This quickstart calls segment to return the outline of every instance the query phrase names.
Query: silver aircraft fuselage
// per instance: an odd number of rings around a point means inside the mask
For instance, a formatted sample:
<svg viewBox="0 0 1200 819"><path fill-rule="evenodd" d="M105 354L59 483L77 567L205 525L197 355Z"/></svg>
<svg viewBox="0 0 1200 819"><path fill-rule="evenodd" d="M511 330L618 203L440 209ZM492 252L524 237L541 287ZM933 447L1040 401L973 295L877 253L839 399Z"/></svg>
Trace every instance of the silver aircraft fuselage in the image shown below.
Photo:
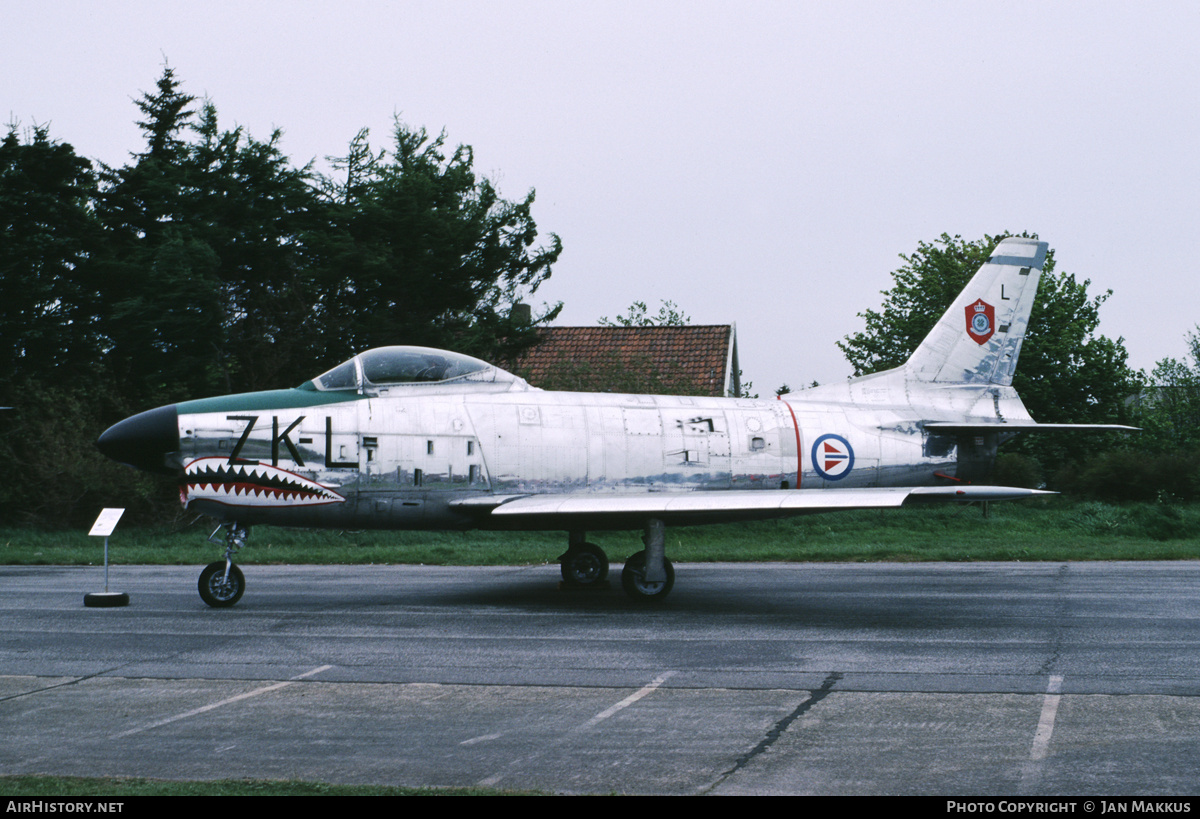
<svg viewBox="0 0 1200 819"><path fill-rule="evenodd" d="M172 458L181 474L181 500L190 510L247 524L398 528L530 528L563 528L563 520L481 515L501 506L496 501L534 496L608 498L631 495L952 485L961 481L957 436L924 429L927 419L996 423L994 389L978 388L972 397L957 393L958 407L897 403L886 384L854 390L813 389L778 400L544 392L499 369L486 382L396 384L369 392L328 393L300 388L178 403L178 451ZM590 514L580 505L576 523L589 528L626 528L640 514ZM716 507L723 519L765 517L774 510L753 504L742 511ZM713 514L700 507L670 519L704 520Z"/></svg>

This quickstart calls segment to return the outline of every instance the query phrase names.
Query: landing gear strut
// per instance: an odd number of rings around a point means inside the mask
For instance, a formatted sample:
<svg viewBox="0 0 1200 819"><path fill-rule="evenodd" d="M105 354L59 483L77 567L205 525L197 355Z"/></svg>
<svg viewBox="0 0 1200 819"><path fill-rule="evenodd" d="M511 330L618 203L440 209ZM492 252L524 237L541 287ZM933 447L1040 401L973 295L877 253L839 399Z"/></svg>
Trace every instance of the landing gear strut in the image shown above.
<svg viewBox="0 0 1200 819"><path fill-rule="evenodd" d="M622 574L622 585L627 595L636 600L651 603L661 602L670 593L674 583L674 572L672 564L665 556L665 526L662 520L652 519L646 523L643 539L646 549L633 555L626 560Z"/></svg>
<svg viewBox="0 0 1200 819"><path fill-rule="evenodd" d="M233 555L245 545L248 535L248 528L236 522L221 525L210 535L209 540L213 542L218 530L224 527L225 558L209 564L201 573L198 583L199 594L205 603L211 607L218 608L230 607L237 603L245 591L245 580L242 572L233 562Z"/></svg>
<svg viewBox="0 0 1200 819"><path fill-rule="evenodd" d="M640 602L661 603L674 587L674 570L671 562L665 558L665 523L659 519L650 519L646 521L643 539L646 549L629 557L625 562L621 576L622 587L628 596ZM604 551L594 544L585 541L586 533L582 531L570 531L568 550L558 558L564 585L572 587L596 586L606 580L609 570L609 561Z"/></svg>

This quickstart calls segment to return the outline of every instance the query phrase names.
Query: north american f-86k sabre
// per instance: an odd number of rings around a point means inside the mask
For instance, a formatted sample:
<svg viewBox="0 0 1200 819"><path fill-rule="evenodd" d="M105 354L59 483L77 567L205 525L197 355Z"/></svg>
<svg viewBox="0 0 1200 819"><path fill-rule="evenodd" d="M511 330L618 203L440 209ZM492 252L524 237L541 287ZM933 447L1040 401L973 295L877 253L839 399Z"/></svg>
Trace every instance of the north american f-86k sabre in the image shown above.
<svg viewBox="0 0 1200 819"><path fill-rule="evenodd" d="M1130 427L1036 424L1011 384L1047 250L1046 242L1011 237L1002 241L906 363L896 369L785 395L778 400L542 391L497 366L457 353L411 346L371 348L296 388L206 398L151 409L120 422L103 433L97 446L117 462L177 476L182 505L220 520L225 532L225 558L206 566L199 579L200 595L212 607L232 606L242 596L246 581L233 559L253 524L339 528L563 530L569 541L559 560L564 583L587 586L608 576L608 556L586 538L590 530L642 529L645 548L624 561L621 585L635 600L662 601L674 585L674 569L664 553L665 526L761 519L838 509L899 507L910 504L1011 499L1037 494L1037 490L984 485L1000 442L1017 433L1037 429Z"/></svg>

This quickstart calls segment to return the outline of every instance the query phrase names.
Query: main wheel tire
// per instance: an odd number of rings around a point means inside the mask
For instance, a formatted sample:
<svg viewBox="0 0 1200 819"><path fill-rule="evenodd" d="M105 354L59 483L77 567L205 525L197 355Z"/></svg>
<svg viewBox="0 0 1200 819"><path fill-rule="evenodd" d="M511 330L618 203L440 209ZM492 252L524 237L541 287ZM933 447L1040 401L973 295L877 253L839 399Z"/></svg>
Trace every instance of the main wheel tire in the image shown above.
<svg viewBox="0 0 1200 819"><path fill-rule="evenodd" d="M237 603L245 591L245 579L239 567L235 565L229 565L228 579L225 575L226 561L216 561L207 565L200 575L198 583L199 594L205 603L211 607L218 608L230 607Z"/></svg>
<svg viewBox="0 0 1200 819"><path fill-rule="evenodd" d="M645 580L646 566L646 552L642 551L632 556L626 560L622 574L622 585L627 595L636 600L647 602L660 602L668 595L673 587L675 577L673 566L670 561L664 558L664 567L666 575L666 582L650 582Z"/></svg>
<svg viewBox="0 0 1200 819"><path fill-rule="evenodd" d="M607 578L609 571L609 561L603 550L591 543L584 543L579 546L569 550L563 557L560 564L562 577L565 584L573 586L587 586L596 584Z"/></svg>

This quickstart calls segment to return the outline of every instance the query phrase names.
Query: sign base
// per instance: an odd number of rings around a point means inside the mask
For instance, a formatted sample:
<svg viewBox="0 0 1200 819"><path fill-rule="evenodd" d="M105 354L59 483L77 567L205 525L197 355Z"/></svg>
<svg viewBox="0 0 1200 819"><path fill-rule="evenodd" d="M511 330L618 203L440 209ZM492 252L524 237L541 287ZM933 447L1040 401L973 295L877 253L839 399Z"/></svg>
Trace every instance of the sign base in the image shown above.
<svg viewBox="0 0 1200 819"><path fill-rule="evenodd" d="M130 599L128 593L102 592L85 594L84 601L85 607L121 607L129 605Z"/></svg>

